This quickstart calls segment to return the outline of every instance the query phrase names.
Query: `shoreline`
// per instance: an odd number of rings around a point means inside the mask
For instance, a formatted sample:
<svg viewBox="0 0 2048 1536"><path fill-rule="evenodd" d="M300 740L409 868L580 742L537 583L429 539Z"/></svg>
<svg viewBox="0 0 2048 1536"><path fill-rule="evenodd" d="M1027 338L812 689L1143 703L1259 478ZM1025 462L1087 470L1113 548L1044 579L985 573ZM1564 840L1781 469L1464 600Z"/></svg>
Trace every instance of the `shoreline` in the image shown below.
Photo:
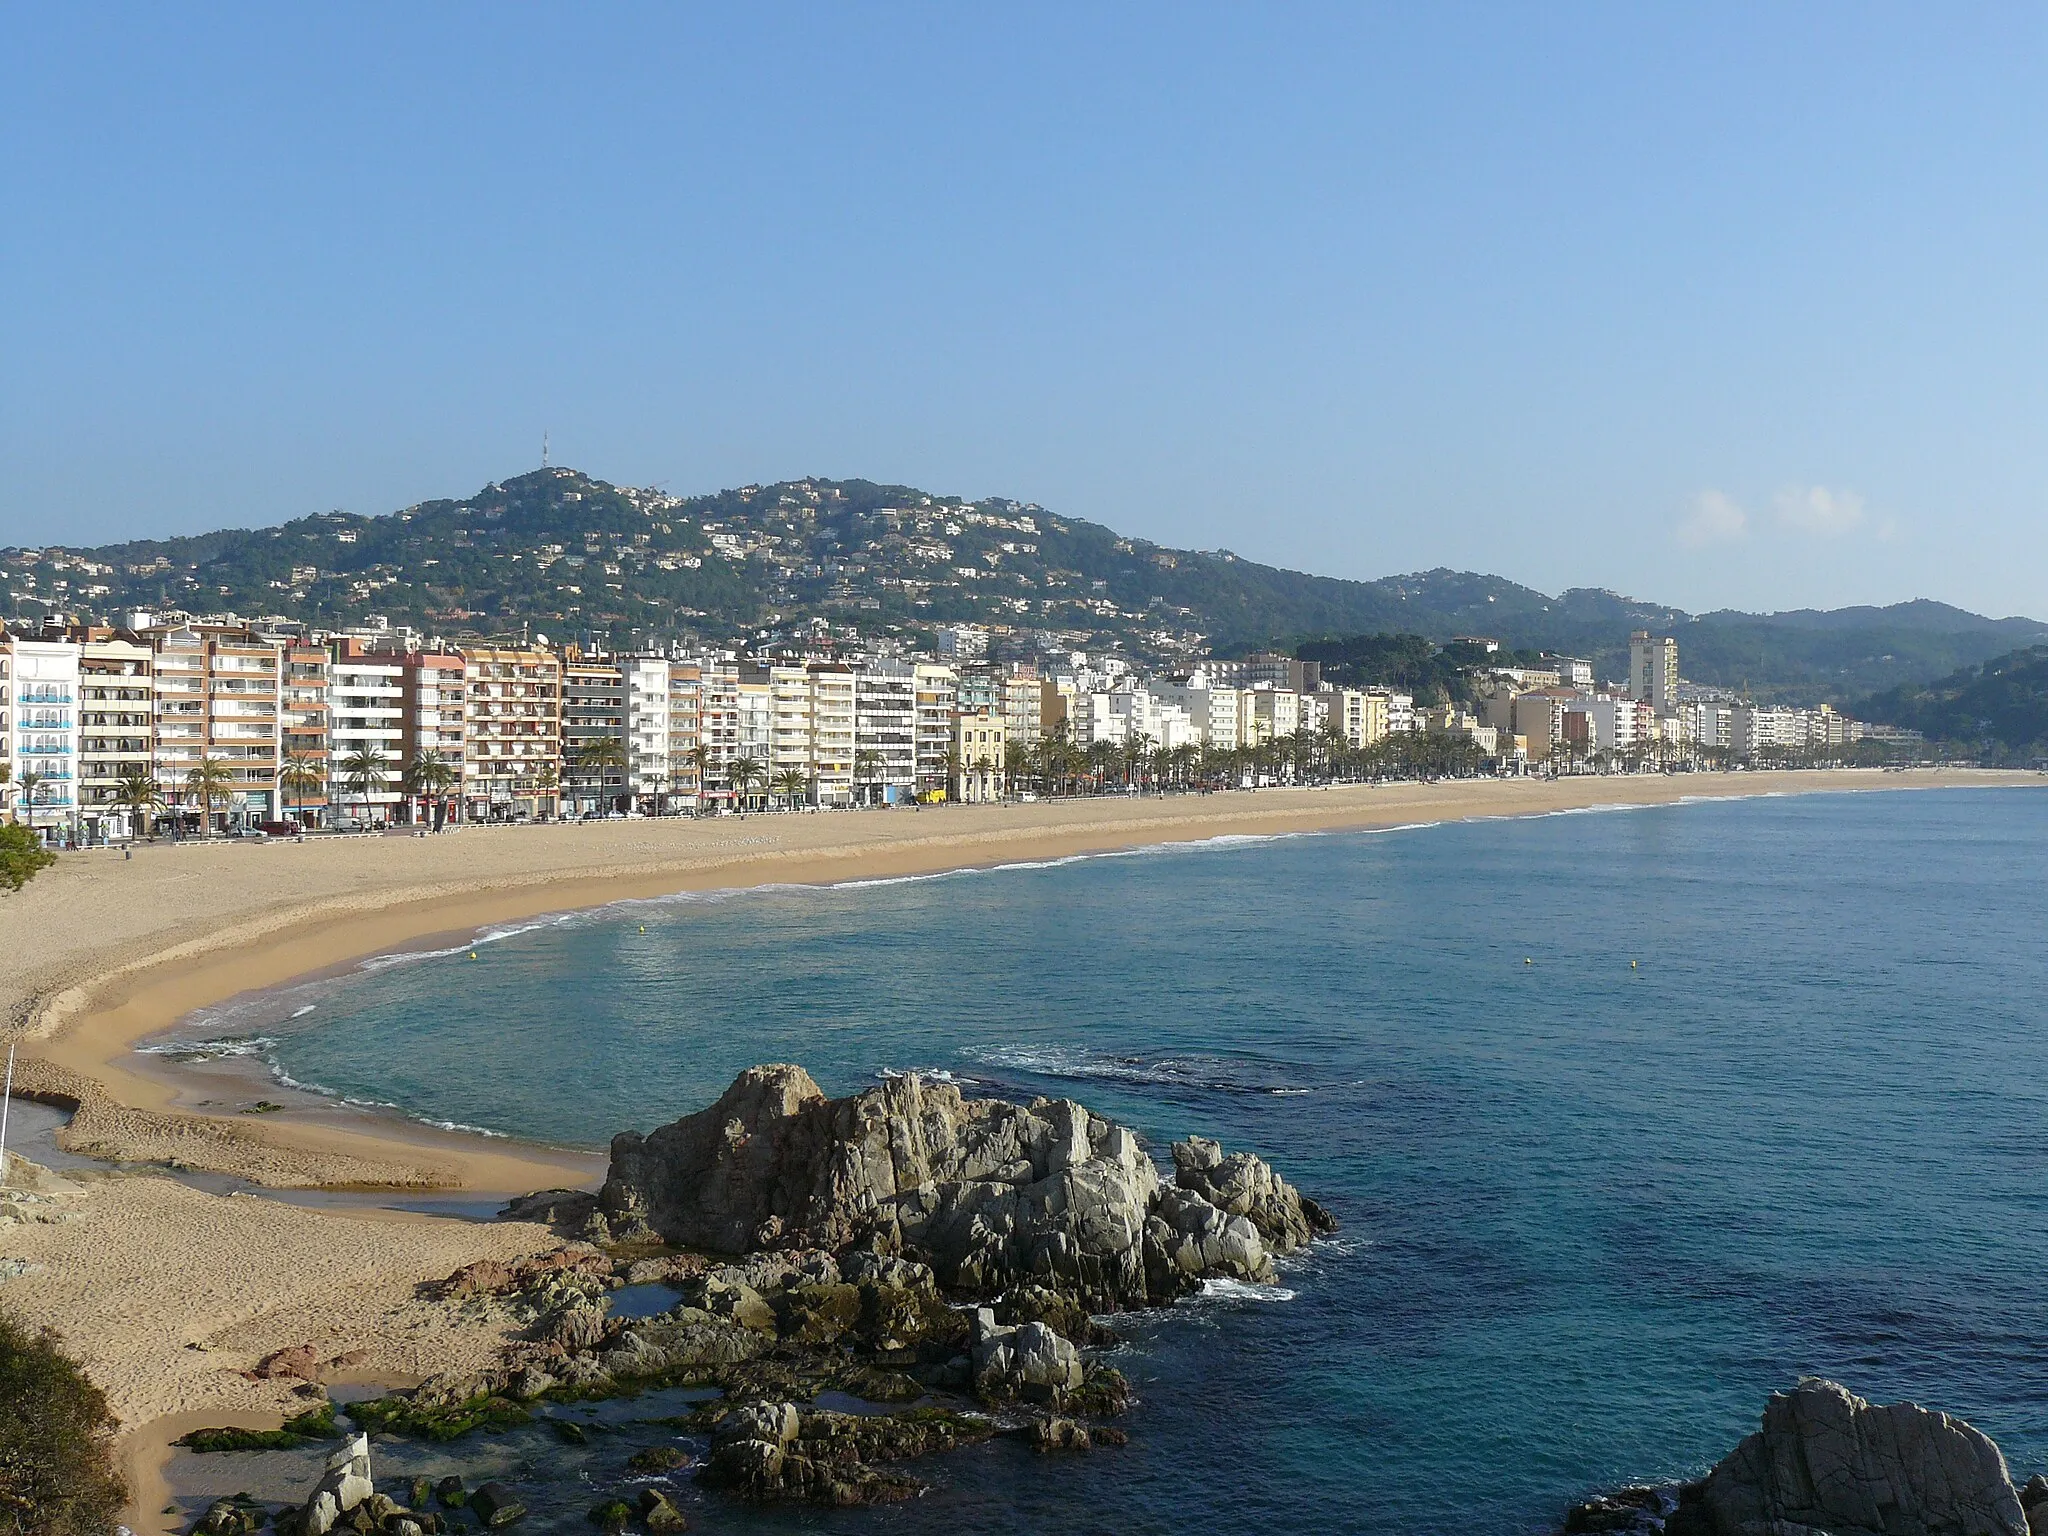
<svg viewBox="0 0 2048 1536"><path fill-rule="evenodd" d="M804 848L763 847L600 874L570 869L557 878L520 876L427 892L401 890L369 909L290 912L240 943L179 946L124 966L92 991L51 1000L48 1033L27 1032L15 1087L25 1097L78 1103L78 1112L59 1145L108 1162L167 1162L276 1189L504 1194L591 1183L602 1175L604 1153L471 1129L443 1129L391 1107L346 1104L308 1088L278 1088L306 1102L253 1123L204 1113L189 1100L202 1083L188 1067L135 1060L139 1043L173 1031L198 1011L319 979L344 977L375 958L483 942L491 930L679 894L755 890L774 885L824 887L921 877L1233 837L1372 830L1778 795L2048 785L2039 774L1977 770L1886 771L1853 769L1346 786L1181 796L845 815L925 828L924 821L977 813L974 824ZM176 1156L154 1156L164 1120L185 1122ZM747 819L815 823L842 817L770 816ZM1025 825L1004 825L1004 812L1036 812ZM1041 814L1072 809L1096 814L1063 818Z"/></svg>
<svg viewBox="0 0 2048 1536"><path fill-rule="evenodd" d="M1233 837L1382 829L1771 795L2048 785L2037 773L1844 770L1412 784L732 820L503 829L428 839L138 850L134 861L74 855L7 903L24 941L0 961L0 995L24 1047L16 1087L81 1105L64 1146L223 1173L272 1190L507 1193L596 1182L603 1155L431 1128L391 1111L294 1112L241 1119L194 1111L167 1074L138 1065L132 1048L207 1006L490 927L685 892L888 880ZM72 1225L15 1228L9 1245L43 1269L0 1286L0 1301L32 1323L56 1326L114 1402L137 1498L127 1523L141 1536L166 1528L142 1490L161 1490L173 1415L277 1423L287 1402L284 1386L244 1375L265 1353L311 1340L335 1354L367 1348L366 1374L393 1381L434 1375L503 1342L442 1319L416 1292L472 1259L542 1251L558 1241L539 1227L204 1192L147 1172L93 1173ZM119 904L125 890L186 901L151 927Z"/></svg>

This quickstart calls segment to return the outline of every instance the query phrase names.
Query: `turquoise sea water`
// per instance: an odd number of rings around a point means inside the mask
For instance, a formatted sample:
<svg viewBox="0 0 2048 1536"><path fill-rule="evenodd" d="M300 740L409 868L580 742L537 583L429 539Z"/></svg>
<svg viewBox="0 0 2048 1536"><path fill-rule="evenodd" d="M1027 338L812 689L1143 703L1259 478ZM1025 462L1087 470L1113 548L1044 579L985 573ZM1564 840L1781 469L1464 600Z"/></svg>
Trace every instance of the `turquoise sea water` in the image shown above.
<svg viewBox="0 0 2048 1536"><path fill-rule="evenodd" d="M588 1144L701 1107L748 1063L801 1061L831 1093L858 1089L886 1069L946 1070L994 1093L1075 1097L1163 1142L1195 1130L1262 1154L1341 1217L1345 1232L1282 1276L1292 1299L1212 1301L1135 1321L1122 1362L1141 1391L1127 1450L1046 1462L1007 1444L927 1465L942 1486L915 1504L877 1512L769 1516L695 1503L698 1530L1549 1530L1570 1501L1619 1482L1694 1475L1752 1427L1767 1392L1818 1371L1876 1398L1913 1397L1966 1415L1999 1439L2020 1474L2048 1467L2048 796L2027 789L1771 799L1205 846L887 884L635 904L329 983L272 1049L290 1077L433 1118ZM570 1530L608 1469L533 1440L520 1471Z"/></svg>

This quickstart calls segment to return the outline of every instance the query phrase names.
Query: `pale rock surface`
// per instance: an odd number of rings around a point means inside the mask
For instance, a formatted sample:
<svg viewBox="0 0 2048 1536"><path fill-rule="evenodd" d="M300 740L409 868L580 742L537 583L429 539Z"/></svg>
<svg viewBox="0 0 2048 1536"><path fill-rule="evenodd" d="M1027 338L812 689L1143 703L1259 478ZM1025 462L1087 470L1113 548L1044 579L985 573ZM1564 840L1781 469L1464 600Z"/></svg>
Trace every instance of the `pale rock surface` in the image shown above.
<svg viewBox="0 0 2048 1536"><path fill-rule="evenodd" d="M2027 1520L1998 1446L1964 1421L1911 1403L1874 1407L1834 1382L1807 1378L1789 1392L1771 1396L1761 1427L1718 1464L1704 1483L1703 1502L1719 1536L2027 1536Z"/></svg>

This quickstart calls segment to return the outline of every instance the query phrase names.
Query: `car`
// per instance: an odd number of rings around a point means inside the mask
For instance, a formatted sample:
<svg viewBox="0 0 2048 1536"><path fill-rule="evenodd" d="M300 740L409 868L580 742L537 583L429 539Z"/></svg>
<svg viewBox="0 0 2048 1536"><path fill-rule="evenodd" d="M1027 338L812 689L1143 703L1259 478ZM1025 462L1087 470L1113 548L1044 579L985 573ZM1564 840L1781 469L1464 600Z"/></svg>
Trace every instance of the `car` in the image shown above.
<svg viewBox="0 0 2048 1536"><path fill-rule="evenodd" d="M263 833L270 836L296 836L303 830L298 824L286 821L265 821L255 824Z"/></svg>

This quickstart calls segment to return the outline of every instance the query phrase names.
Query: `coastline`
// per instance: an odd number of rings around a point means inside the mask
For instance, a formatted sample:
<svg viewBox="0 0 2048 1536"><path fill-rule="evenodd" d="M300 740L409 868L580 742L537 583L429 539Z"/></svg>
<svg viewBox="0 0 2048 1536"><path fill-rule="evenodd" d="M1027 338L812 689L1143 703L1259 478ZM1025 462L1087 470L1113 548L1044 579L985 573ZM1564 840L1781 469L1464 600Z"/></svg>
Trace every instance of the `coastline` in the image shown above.
<svg viewBox="0 0 2048 1536"><path fill-rule="evenodd" d="M890 879L1224 837L1353 830L1774 794L2048 784L2039 774L1845 771L1363 787L924 811L478 830L436 839L337 839L324 844L233 845L72 856L4 906L21 940L0 963L0 995L25 1035L20 1084L82 1103L67 1145L120 1148L137 1161L176 1161L276 1186L508 1192L595 1180L602 1164L589 1155L428 1128L392 1115L228 1117L191 1112L172 1083L135 1065L132 1046L202 1007L405 948L545 915L684 891ZM414 1289L476 1258L540 1251L556 1242L544 1229L210 1195L147 1173L90 1176L73 1223L10 1229L8 1248L44 1270L4 1283L0 1303L63 1332L121 1414L137 1498L129 1523L139 1533L163 1528L161 1482L173 1415L277 1423L290 1386L244 1376L270 1350L314 1341L325 1354L367 1349L366 1376L392 1383L453 1369L502 1342L487 1331L451 1327ZM150 896L181 901L149 926L120 907Z"/></svg>

